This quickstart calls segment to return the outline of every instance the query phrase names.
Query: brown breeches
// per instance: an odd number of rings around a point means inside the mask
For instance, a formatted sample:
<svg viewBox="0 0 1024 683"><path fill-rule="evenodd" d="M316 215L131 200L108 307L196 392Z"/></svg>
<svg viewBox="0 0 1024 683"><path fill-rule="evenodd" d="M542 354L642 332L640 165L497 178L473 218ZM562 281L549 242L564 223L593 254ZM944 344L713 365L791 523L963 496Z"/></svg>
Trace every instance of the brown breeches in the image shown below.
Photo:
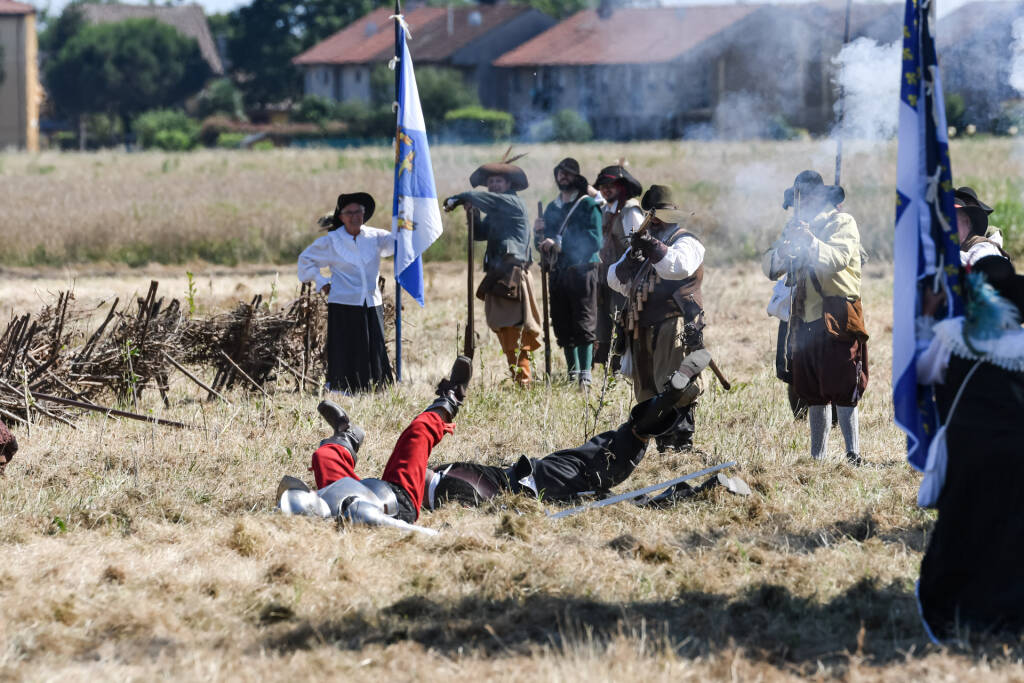
<svg viewBox="0 0 1024 683"><path fill-rule="evenodd" d="M868 361L866 344L856 339L850 341L838 339L827 332L823 321L819 319L810 323L796 321L790 332L790 342L793 348L792 359L793 385L798 396L810 405L822 405L830 403L839 406L856 406L868 384Z"/></svg>

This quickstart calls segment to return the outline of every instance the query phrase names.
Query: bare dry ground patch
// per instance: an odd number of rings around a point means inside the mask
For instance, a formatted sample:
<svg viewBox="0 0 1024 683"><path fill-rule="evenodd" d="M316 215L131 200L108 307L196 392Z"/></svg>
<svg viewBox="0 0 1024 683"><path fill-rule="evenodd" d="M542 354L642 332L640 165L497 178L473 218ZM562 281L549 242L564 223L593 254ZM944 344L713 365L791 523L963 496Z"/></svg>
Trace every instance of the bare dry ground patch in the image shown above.
<svg viewBox="0 0 1024 683"><path fill-rule="evenodd" d="M902 437L892 423L889 390L891 279L887 265L873 262L866 270L864 297L872 341L872 376L861 419L863 453L872 466L854 470L841 462L841 440L835 431L828 462L809 461L807 424L793 422L772 366L776 325L762 311L771 286L752 263L711 269L706 279L709 345L736 387L727 394L709 380L699 409L697 442L703 453L660 455L652 450L623 490L659 481L733 458L755 493L746 499L717 492L667 511L641 510L626 503L555 522L543 515L554 506L509 497L480 509L450 508L424 515L420 522L441 532L434 539L278 515L272 494L282 474L305 476L312 450L325 431L314 410L318 396L295 394L283 383L269 401L235 392L232 406L201 401L199 391L179 376L168 411L153 393L143 396L145 408L198 426L182 432L85 416L77 429L38 422L0 483L0 676L11 679L150 679L161 677L238 680L324 677L549 680L842 678L847 679L1020 679L1020 647L990 644L945 651L928 645L917 617L912 589L933 516L915 507L917 478L904 463ZM506 381L493 335L483 335L470 396L455 432L436 448L434 460L509 461L521 453L539 455L620 423L632 403L626 381L611 382L604 405L561 384L520 392ZM463 317L463 270L456 264L427 264L429 307L405 309L407 382L380 394L341 399L369 435L356 469L367 477L379 474L397 434L424 405L458 349L457 324ZM73 279L82 303L142 292L154 276L168 295L185 291L181 270L6 272L0 282L4 313L37 309L40 297ZM289 267L275 283L275 266L236 271L197 268L198 303L212 311L271 288L284 301L298 290Z"/></svg>

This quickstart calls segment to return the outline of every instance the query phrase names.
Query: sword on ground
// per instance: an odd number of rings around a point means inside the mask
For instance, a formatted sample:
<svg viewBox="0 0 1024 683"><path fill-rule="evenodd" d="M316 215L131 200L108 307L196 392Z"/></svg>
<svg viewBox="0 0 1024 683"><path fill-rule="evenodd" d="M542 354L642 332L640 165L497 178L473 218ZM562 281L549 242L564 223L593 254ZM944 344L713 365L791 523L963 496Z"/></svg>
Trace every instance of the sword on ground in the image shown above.
<svg viewBox="0 0 1024 683"><path fill-rule="evenodd" d="M726 468L736 466L737 461L731 461L687 475L632 491L620 494L581 506L561 511L554 514L547 514L550 519L558 519L568 517L592 509L608 506L620 502L637 498L643 495L668 488L677 484L702 476L714 473Z"/></svg>

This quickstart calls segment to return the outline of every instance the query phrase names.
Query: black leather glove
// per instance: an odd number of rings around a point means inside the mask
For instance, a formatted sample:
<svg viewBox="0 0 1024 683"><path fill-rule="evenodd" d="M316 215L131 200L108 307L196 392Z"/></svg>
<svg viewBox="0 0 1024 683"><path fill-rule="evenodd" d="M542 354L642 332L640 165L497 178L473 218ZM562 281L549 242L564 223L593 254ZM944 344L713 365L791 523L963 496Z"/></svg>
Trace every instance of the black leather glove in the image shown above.
<svg viewBox="0 0 1024 683"><path fill-rule="evenodd" d="M633 257L632 253L616 265L615 276L624 285L628 285L636 275L644 261Z"/></svg>
<svg viewBox="0 0 1024 683"><path fill-rule="evenodd" d="M456 196L451 196L443 201L443 207L445 212L450 212L452 211L463 203L462 199Z"/></svg>
<svg viewBox="0 0 1024 683"><path fill-rule="evenodd" d="M649 231L635 232L630 236L630 246L636 252L641 254L646 258L650 259L653 263L657 263L664 258L667 253L668 249L667 245L651 235Z"/></svg>

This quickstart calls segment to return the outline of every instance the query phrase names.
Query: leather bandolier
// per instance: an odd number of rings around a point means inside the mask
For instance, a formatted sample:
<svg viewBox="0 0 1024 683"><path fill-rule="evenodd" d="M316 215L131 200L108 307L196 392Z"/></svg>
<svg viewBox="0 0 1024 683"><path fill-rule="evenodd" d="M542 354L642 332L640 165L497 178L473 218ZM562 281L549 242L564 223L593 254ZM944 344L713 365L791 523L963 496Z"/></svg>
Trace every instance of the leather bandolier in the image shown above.
<svg viewBox="0 0 1024 683"><path fill-rule="evenodd" d="M703 263L690 277L680 280L665 280L658 275L651 260L647 258L630 281L625 307L621 314L621 323L629 338L638 339L641 327L651 327L670 318L683 316L685 325L683 342L688 352L703 347L704 312L701 287L704 273ZM664 243L670 246L680 239L694 236L679 226Z"/></svg>

